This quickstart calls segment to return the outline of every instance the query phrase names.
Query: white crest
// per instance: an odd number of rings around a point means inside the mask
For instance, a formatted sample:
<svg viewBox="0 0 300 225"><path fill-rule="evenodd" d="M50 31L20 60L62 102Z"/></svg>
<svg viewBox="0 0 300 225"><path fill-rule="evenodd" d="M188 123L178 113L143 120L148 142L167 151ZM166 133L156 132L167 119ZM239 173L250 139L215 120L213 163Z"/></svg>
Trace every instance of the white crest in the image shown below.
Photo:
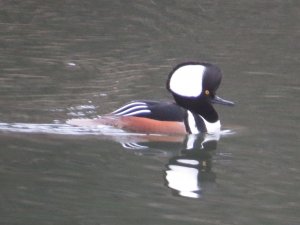
<svg viewBox="0 0 300 225"><path fill-rule="evenodd" d="M169 82L169 86L171 91L179 95L187 97L197 97L201 95L202 89L202 83L203 75L205 71L205 66L201 65L186 65L177 69L172 75Z"/></svg>

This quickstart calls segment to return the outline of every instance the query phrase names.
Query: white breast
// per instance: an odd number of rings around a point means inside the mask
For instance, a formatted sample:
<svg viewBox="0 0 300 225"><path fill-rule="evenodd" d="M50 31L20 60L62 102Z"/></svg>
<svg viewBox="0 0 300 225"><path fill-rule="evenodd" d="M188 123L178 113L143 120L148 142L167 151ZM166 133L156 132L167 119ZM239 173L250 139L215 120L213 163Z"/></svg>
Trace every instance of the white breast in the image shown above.
<svg viewBox="0 0 300 225"><path fill-rule="evenodd" d="M207 131L207 133L211 134L214 133L220 132L221 126L220 120L217 121L213 123L211 123L207 121L202 117L201 117L203 120L205 124Z"/></svg>
<svg viewBox="0 0 300 225"><path fill-rule="evenodd" d="M197 134L201 133L201 132L197 126L194 114L192 112L188 111L187 110L188 115L187 116L187 122L191 133L193 134ZM204 119L202 116L198 115L196 116L199 116L203 120L206 127L207 133L211 134L214 133L220 132L221 127L220 120L217 121L213 123L211 123Z"/></svg>

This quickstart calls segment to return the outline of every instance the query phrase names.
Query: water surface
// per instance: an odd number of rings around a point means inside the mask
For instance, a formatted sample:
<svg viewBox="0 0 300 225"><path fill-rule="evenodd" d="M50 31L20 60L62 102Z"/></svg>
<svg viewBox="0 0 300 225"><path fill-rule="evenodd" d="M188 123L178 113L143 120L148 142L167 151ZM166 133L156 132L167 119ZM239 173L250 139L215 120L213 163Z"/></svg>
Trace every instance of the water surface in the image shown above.
<svg viewBox="0 0 300 225"><path fill-rule="evenodd" d="M0 124L1 224L221 224L286 224L293 225L299 223L299 123L299 59L299 34L298 23L300 15L299 1L194 1L81 1L75 0L51 2L29 0L16 2L3 0L0 4ZM212 62L221 66L224 76L218 95L236 102L236 108L217 107L223 126L232 132L218 137L147 137L137 134L126 134L117 130L94 131L71 128L64 123L68 119L82 117L89 118L108 112L133 99L171 99L165 88L166 76L177 63L190 60Z"/></svg>

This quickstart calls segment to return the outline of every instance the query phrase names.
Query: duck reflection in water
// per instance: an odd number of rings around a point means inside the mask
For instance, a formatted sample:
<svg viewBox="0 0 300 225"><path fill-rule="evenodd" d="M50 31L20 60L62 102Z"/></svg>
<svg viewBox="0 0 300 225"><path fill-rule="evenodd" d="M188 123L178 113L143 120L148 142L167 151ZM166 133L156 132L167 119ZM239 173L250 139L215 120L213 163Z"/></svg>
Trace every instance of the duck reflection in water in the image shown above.
<svg viewBox="0 0 300 225"><path fill-rule="evenodd" d="M166 186L172 189L173 194L184 197L195 198L200 198L202 195L202 189L204 185L214 184L216 176L212 169L212 158L214 151L217 147L217 143L219 139L219 136L207 135L188 135L185 141L185 148L181 150L180 154L171 158L166 166L165 175L165 181Z"/></svg>
<svg viewBox="0 0 300 225"><path fill-rule="evenodd" d="M143 141L138 143L122 143L124 148L137 150L137 149L145 151L135 151L139 154L145 154L166 155L170 158L165 166L164 175L165 186L166 186L172 190L172 195L190 198L201 198L206 189L210 189L215 184L216 176L212 169L212 159L215 154L217 148L217 144L220 138L220 134L191 134L178 138L176 141L175 137L168 137L166 140L160 139L156 141L151 139L151 142L147 143ZM179 150L179 154L178 151L174 152L174 150Z"/></svg>

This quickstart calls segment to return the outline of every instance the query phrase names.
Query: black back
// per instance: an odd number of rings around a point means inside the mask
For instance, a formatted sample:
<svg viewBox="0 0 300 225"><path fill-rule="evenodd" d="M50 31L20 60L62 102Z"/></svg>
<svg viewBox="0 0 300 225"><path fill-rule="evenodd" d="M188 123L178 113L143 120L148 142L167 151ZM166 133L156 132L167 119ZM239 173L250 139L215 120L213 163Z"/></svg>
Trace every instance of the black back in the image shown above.
<svg viewBox="0 0 300 225"><path fill-rule="evenodd" d="M176 121L181 122L184 120L185 116L185 110L181 107L175 103L171 102L164 102L154 101L145 100L141 101L147 104L149 110L151 110L151 113L139 114L135 116L139 117L143 117L157 120L166 121Z"/></svg>

